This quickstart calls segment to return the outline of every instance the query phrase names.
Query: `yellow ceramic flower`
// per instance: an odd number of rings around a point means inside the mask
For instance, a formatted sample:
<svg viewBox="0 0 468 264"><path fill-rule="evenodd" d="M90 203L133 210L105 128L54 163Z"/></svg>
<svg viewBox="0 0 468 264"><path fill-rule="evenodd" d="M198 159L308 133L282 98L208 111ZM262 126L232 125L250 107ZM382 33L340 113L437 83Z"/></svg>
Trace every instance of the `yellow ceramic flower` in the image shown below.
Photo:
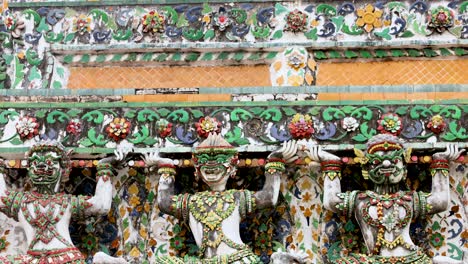
<svg viewBox="0 0 468 264"><path fill-rule="evenodd" d="M205 24L209 24L211 21L211 17L208 15L204 15L202 19L202 20Z"/></svg>
<svg viewBox="0 0 468 264"><path fill-rule="evenodd" d="M315 19L311 21L311 27L315 27L319 26L320 21L319 20L315 20Z"/></svg>
<svg viewBox="0 0 468 264"><path fill-rule="evenodd" d="M356 25L360 27L364 27L364 29L368 32L372 31L374 28L378 28L382 27L382 23L381 19L383 12L380 10L376 9L373 5L369 4L363 9L358 9L357 12L358 18L356 22Z"/></svg>

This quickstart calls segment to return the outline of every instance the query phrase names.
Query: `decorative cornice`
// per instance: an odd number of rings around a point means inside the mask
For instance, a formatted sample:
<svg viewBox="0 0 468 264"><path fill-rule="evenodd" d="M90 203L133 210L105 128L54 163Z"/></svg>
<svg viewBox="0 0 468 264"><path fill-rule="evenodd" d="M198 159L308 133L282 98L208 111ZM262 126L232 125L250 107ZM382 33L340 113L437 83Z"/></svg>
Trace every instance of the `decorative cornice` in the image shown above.
<svg viewBox="0 0 468 264"><path fill-rule="evenodd" d="M369 138L378 133L390 133L397 134L411 144L428 144L434 147L434 142L464 142L468 139L466 118L468 113L468 104L466 100L458 103L413 101L370 101L353 103L308 101L234 102L181 103L176 106L169 103L126 103L122 102L76 103L3 103L0 109L0 148L16 152L14 148L28 146L41 139L52 139L61 141L66 147L77 148L90 148L94 154L122 143L132 144L137 148L176 148L183 152L190 151L190 147L197 145L205 133L204 127L214 127L204 124L208 122L220 122L222 128L221 133L227 141L242 151L254 151L265 150L286 140L307 138L317 141L331 149L342 150L348 149L352 146L363 146ZM305 128L302 120L310 120ZM307 134L302 133L307 126Z"/></svg>

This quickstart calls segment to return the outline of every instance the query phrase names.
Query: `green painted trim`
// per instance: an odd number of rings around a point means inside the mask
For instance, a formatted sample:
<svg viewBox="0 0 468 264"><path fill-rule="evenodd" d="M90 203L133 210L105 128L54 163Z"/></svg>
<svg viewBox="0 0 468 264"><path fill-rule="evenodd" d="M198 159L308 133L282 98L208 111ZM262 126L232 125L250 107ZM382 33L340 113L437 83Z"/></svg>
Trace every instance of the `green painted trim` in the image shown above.
<svg viewBox="0 0 468 264"><path fill-rule="evenodd" d="M213 65L216 63L224 65L237 65L241 62L252 64L270 64L280 52L279 50L273 51L268 49L254 51L250 50L213 51L210 47L208 51L197 52L193 52L191 48L184 48L185 53L178 50L170 50L147 52L133 52L133 45L130 45L127 50L113 49L106 51L111 53L104 53L94 54L95 51L88 50L89 54L82 54L84 50L76 50L76 54L58 54L62 63L70 65L85 65L116 64L128 61L130 56L133 62L143 63L146 65L153 63L161 65L179 65L188 63L191 65L205 65L208 61ZM312 55L316 61L335 60L346 61L358 59L369 60L385 60L390 57L403 60L410 56L410 50L414 53L425 54L425 50L430 50L433 56L420 55L425 58L446 57L441 50L445 50L452 57L463 57L468 55L468 48L463 47L441 48L434 47L433 49L390 49L393 51L398 50L402 55L394 56L394 53L390 53L385 57L380 56L376 51L363 48L346 50L311 50ZM354 57L347 57L343 55L351 51L357 55ZM457 53L456 49L465 51ZM391 51L383 49L379 51ZM364 56L364 51L368 54Z"/></svg>
<svg viewBox="0 0 468 264"><path fill-rule="evenodd" d="M227 3L234 2L238 3L251 2L266 2L261 0L232 0L228 1L210 0L132 0L134 1L126 0L98 0L94 1L90 0L73 0L71 1L47 1L29 2L13 3L9 3L9 7L17 7L21 8L34 7L41 7L45 6L62 7L91 6L111 6L122 5L129 6L144 5L167 4L178 4L211 3ZM282 2L282 0L270 0L267 2Z"/></svg>

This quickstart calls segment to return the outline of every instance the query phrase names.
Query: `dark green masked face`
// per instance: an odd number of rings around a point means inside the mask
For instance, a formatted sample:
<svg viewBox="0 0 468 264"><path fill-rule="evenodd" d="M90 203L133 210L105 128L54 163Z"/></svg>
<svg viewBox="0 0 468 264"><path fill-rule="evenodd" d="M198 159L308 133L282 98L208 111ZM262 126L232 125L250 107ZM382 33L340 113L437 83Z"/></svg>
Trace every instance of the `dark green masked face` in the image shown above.
<svg viewBox="0 0 468 264"><path fill-rule="evenodd" d="M45 193L53 193L54 189L58 182L60 177L61 171L61 163L60 165L61 158L56 152L48 151L39 151L31 154L29 158L29 166L28 175L30 178L32 183L38 192Z"/></svg>
<svg viewBox="0 0 468 264"><path fill-rule="evenodd" d="M372 154L368 154L366 155L369 160L368 163L369 178L376 184L395 184L400 182L404 177L406 172L404 167L403 160L404 160L403 155L404 150L402 149L400 150L382 151L378 151Z"/></svg>

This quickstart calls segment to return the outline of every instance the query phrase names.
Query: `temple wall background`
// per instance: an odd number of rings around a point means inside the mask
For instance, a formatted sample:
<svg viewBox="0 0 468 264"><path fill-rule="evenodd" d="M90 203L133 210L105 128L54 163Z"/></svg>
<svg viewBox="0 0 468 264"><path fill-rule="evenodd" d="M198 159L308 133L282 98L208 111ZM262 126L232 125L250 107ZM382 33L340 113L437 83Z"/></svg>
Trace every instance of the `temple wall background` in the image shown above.
<svg viewBox="0 0 468 264"><path fill-rule="evenodd" d="M378 122L391 117L397 125L393 129L414 148L408 185L415 190L429 190L431 182L427 170L432 154L449 142L467 148L468 80L468 1L409 1L377 2L360 0L353 3L334 1L181 1L77 1L9 1L9 6L3 6L0 30L0 156L6 158L10 176L7 183L13 188L22 188L26 181L23 154L33 143L45 139L58 140L75 151L72 176L63 188L70 193L93 193L96 159L112 153L117 144L127 144L136 148L128 167L113 179L114 201L112 210L107 216L88 219L73 226L74 242L89 256L100 250L136 263L151 263L155 255L174 254L194 254L196 248L188 229L171 217L160 213L155 203L157 178L147 173L139 155L150 149L158 149L169 157L178 159L179 191L202 190L205 186L194 182L190 151L202 140L204 131L199 127L209 117L215 117L222 127L221 134L241 152L238 177L229 183L231 187L258 190L262 184L262 167L269 152L286 140L300 137L294 129L296 114L309 116L313 130L305 137L342 156L347 167L343 184L349 188L367 188L354 159L353 147L361 148L372 135L385 132ZM311 160L300 160L282 180L280 203L275 210L258 213L243 223L244 239L265 262L276 249L307 254L310 263L325 263L351 251L358 251L363 243L356 223L342 221L321 206L322 182L318 171L310 173L303 169ZM442 255L468 262L468 158L466 154L450 167L452 200L448 210L411 227L414 240L432 255ZM0 245L1 255L24 250L22 230L1 215ZM112 124L120 122L128 126L126 133L116 135L106 129ZM360 21L358 11L367 9L377 22L371 24ZM21 120L35 126L26 136L17 127ZM442 117L443 129L433 129L434 116ZM448 18L443 21L433 20L441 11ZM157 20L157 26L151 27L143 22ZM288 22L288 18L300 17L297 22Z"/></svg>

